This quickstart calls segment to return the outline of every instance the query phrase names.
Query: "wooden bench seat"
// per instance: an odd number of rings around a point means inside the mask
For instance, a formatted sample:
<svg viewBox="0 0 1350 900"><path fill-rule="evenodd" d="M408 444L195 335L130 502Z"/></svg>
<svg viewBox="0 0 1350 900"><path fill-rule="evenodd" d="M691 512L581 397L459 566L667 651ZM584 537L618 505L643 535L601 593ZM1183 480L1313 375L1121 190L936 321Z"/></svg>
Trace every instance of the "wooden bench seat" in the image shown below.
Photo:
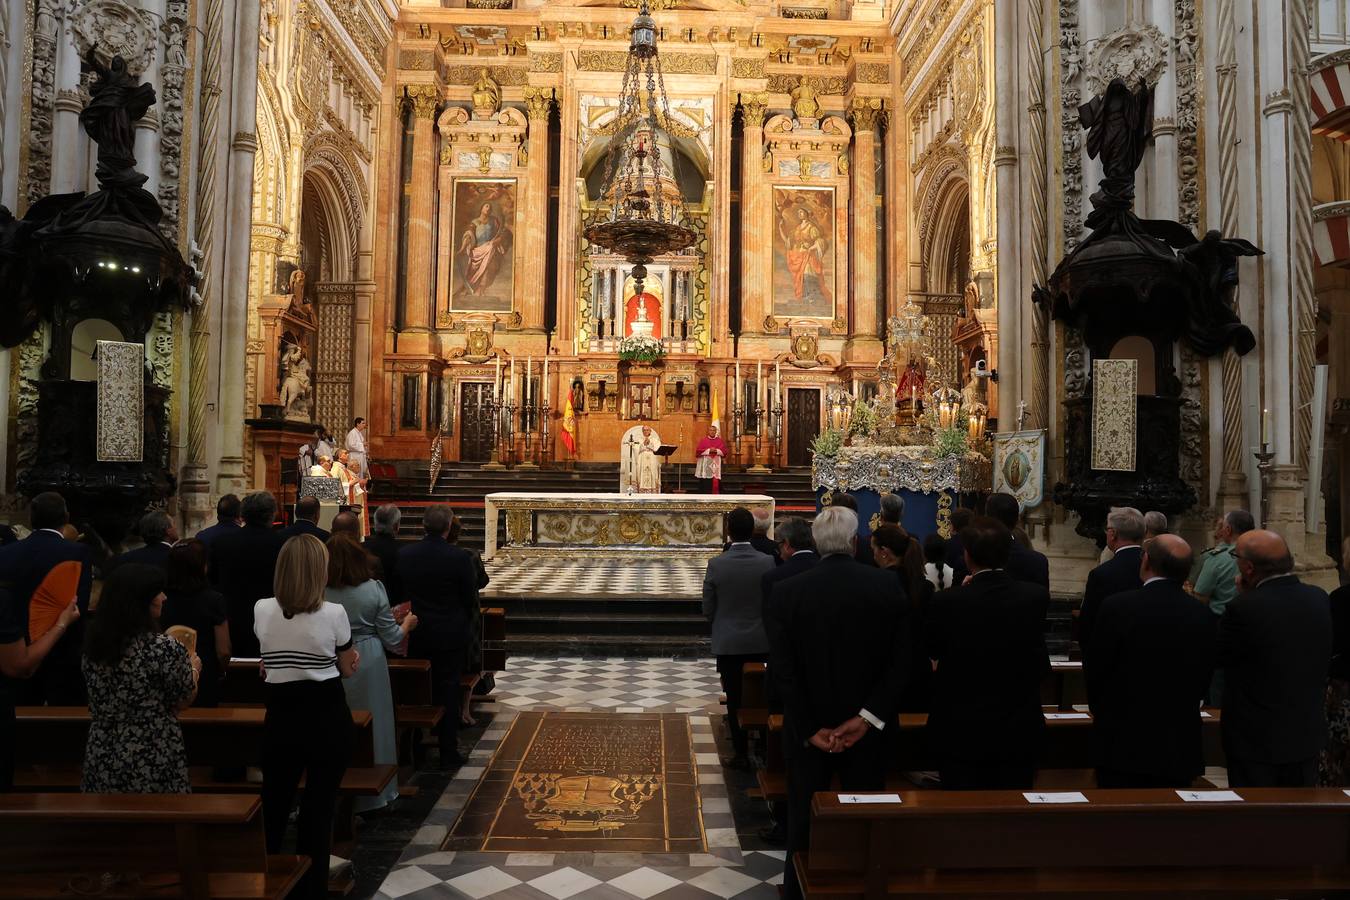
<svg viewBox="0 0 1350 900"><path fill-rule="evenodd" d="M900 804L845 804L837 794L817 794L813 799L810 849L792 860L806 896L814 898L879 897L891 893L912 897L1036 896L1111 897L1150 895L1166 897L1350 897L1350 798L1338 789L1243 789L1241 802L1186 802L1171 790L1083 791L1088 803L1034 804L1017 791L977 792L906 791Z"/></svg>
<svg viewBox="0 0 1350 900"><path fill-rule="evenodd" d="M255 900L287 897L310 864L304 857L266 855L260 801L256 796L45 794L0 794L0 898L69 898L77 886L98 897L187 898L194 900ZM104 872L136 874L122 886L93 890Z"/></svg>

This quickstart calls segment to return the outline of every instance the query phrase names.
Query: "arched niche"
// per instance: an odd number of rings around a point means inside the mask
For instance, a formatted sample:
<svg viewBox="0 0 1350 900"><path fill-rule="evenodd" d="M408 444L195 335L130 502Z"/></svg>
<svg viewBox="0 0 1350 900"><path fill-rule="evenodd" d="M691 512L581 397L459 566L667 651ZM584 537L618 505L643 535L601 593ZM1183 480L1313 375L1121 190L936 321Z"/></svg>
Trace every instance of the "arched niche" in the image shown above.
<svg viewBox="0 0 1350 900"><path fill-rule="evenodd" d="M678 184L681 196L687 204L702 203L710 171L709 162L697 140L658 129L658 144L661 150L663 167L668 169ZM586 183L588 199L593 202L602 200L604 181L608 173L611 145L621 134L594 139L582 155L581 171Z"/></svg>
<svg viewBox="0 0 1350 900"><path fill-rule="evenodd" d="M99 341L124 341L125 337L117 326L111 322L101 318L87 318L78 322L71 331L69 377L71 381L93 382L98 380L97 345Z"/></svg>
<svg viewBox="0 0 1350 900"><path fill-rule="evenodd" d="M1137 394L1141 396L1154 396L1157 392L1157 356L1155 346L1149 338L1139 335L1128 335L1118 340L1110 349L1109 359L1134 359L1137 363Z"/></svg>

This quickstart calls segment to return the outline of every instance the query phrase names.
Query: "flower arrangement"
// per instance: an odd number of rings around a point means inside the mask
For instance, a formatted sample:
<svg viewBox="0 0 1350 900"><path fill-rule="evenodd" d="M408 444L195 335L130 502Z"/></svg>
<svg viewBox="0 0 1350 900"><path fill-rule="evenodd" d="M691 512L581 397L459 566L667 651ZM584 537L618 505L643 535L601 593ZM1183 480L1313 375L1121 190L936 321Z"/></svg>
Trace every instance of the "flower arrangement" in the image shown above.
<svg viewBox="0 0 1350 900"><path fill-rule="evenodd" d="M849 438L871 436L878 423L878 416L870 405L859 398L855 403L849 421L848 434Z"/></svg>
<svg viewBox="0 0 1350 900"><path fill-rule="evenodd" d="M640 335L634 335L623 338L619 343L618 352L620 360L633 362L652 363L664 357L666 353L666 349L661 341L652 337Z"/></svg>
<svg viewBox="0 0 1350 900"><path fill-rule="evenodd" d="M811 451L815 456L833 457L837 455L843 447L844 435L841 429L827 428L818 433L811 443Z"/></svg>
<svg viewBox="0 0 1350 900"><path fill-rule="evenodd" d="M936 430L934 435L933 448L934 452L938 457L959 456L964 456L968 449L967 431L959 427L950 427Z"/></svg>

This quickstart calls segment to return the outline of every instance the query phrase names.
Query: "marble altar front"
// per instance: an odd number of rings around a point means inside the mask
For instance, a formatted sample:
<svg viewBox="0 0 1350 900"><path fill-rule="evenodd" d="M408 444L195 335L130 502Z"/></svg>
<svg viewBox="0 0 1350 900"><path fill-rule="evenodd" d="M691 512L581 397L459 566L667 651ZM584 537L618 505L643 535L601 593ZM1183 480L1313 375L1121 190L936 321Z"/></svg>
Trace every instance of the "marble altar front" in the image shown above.
<svg viewBox="0 0 1350 900"><path fill-rule="evenodd" d="M513 558L588 557L602 558L676 556L710 557L720 552L725 540L725 516L737 506L768 511L771 536L775 502L767 495L728 495L498 492L485 496L485 560L507 553ZM499 523L505 515L505 542L498 542Z"/></svg>

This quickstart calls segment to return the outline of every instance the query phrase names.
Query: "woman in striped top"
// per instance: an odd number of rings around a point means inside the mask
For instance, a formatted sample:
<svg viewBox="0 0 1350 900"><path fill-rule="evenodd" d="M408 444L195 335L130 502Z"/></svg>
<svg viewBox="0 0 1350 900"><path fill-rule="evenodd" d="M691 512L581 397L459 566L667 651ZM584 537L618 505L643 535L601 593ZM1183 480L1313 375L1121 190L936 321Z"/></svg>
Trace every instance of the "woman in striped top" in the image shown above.
<svg viewBox="0 0 1350 900"><path fill-rule="evenodd" d="M259 640L266 681L262 793L267 852L280 854L286 826L302 774L306 780L297 821L296 852L311 857L311 865L294 896L326 898L332 825L338 789L346 769L354 738L353 722L340 679L354 675L360 658L353 646L347 613L342 606L324 601L329 556L322 542L310 535L299 535L288 540L280 552L274 575L274 597L259 600L254 607L254 631Z"/></svg>

